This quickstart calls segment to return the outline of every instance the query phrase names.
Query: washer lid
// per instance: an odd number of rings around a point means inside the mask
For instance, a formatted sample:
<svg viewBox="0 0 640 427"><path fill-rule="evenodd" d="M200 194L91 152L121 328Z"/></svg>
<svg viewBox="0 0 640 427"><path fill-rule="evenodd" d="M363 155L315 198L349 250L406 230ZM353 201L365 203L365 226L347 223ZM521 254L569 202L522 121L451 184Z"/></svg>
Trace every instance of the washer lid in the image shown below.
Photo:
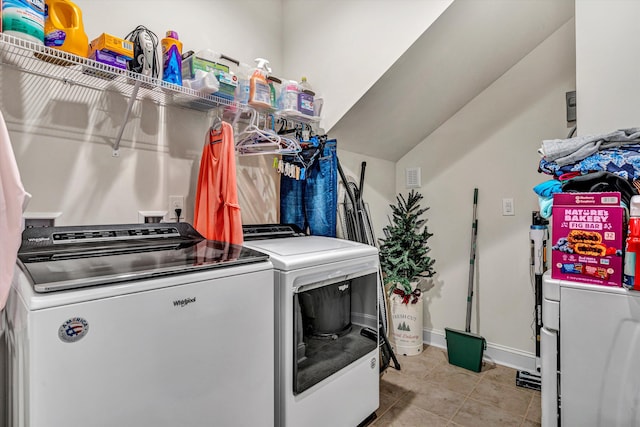
<svg viewBox="0 0 640 427"><path fill-rule="evenodd" d="M367 256L377 257L378 251L375 247L347 240L318 236L301 236L287 238L260 240L245 242L244 246L269 254L271 261L278 270L291 270Z"/></svg>
<svg viewBox="0 0 640 427"><path fill-rule="evenodd" d="M546 271L543 276L543 280L542 284L543 288L543 296L545 300L552 301L561 301L562 288L571 288L588 291L609 293L628 294L634 291L629 291L623 287L600 285L584 283L573 281L557 279L551 278L551 271Z"/></svg>
<svg viewBox="0 0 640 427"><path fill-rule="evenodd" d="M186 223L173 224L139 224L125 225L35 228L24 230L23 242L18 254L18 263L38 292L46 292L127 281L174 274L180 274L208 269L228 267L253 262L266 261L267 255L241 246L205 239Z"/></svg>

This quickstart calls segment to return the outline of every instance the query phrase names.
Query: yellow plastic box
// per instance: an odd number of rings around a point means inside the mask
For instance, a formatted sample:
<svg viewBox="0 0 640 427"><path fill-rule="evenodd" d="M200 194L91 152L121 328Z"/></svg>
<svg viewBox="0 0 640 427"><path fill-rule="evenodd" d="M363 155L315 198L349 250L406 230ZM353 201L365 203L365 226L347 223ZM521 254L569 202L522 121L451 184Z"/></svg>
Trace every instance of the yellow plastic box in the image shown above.
<svg viewBox="0 0 640 427"><path fill-rule="evenodd" d="M107 51L117 55L125 57L129 60L133 59L133 45L131 42L107 33L103 33L91 42L89 56L93 55L96 50Z"/></svg>

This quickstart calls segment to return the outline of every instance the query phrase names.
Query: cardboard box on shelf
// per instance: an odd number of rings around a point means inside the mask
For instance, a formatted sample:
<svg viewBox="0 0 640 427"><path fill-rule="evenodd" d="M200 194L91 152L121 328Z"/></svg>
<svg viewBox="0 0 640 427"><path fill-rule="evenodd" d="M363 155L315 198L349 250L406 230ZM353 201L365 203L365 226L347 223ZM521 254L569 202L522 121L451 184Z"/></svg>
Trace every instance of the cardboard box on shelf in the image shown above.
<svg viewBox="0 0 640 427"><path fill-rule="evenodd" d="M90 47L89 56L93 55L95 50L110 52L116 55L122 56L129 60L133 59L133 43L129 41L112 35L107 33L102 33L101 35L90 42Z"/></svg>

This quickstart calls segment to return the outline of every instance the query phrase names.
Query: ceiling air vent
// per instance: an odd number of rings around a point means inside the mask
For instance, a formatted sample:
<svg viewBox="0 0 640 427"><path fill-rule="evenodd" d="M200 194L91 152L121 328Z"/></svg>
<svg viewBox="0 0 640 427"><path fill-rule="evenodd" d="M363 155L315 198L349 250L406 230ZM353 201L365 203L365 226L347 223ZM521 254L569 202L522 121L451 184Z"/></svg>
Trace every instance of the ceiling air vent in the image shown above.
<svg viewBox="0 0 640 427"><path fill-rule="evenodd" d="M406 168L406 188L417 188L421 187L421 170L418 166L417 168Z"/></svg>

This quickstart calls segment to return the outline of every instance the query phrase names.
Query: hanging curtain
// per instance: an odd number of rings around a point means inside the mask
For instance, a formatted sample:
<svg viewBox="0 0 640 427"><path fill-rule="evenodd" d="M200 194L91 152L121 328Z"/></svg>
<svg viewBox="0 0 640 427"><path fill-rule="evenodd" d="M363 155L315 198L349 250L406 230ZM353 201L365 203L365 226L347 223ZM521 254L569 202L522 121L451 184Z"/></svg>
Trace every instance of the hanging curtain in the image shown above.
<svg viewBox="0 0 640 427"><path fill-rule="evenodd" d="M195 205L194 226L198 232L208 239L237 244L243 244L242 223L237 191L234 141L232 126L223 121L219 131L212 127L207 134L201 159Z"/></svg>
<svg viewBox="0 0 640 427"><path fill-rule="evenodd" d="M22 241L21 236L23 229L22 211L31 196L24 189L21 180L6 126L1 111L0 113L0 310L4 309L12 282L18 250Z"/></svg>

